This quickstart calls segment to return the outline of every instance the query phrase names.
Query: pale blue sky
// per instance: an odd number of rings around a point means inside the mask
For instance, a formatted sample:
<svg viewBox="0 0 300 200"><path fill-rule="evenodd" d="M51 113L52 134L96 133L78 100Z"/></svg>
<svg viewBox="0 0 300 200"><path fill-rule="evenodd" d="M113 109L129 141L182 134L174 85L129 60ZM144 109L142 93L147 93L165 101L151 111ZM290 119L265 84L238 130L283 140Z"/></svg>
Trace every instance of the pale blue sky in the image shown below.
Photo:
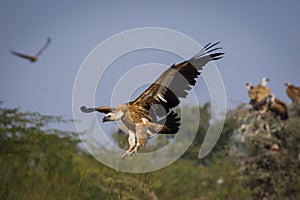
<svg viewBox="0 0 300 200"><path fill-rule="evenodd" d="M38 111L44 114L59 115L72 119L72 91L76 73L87 54L98 44L113 35L132 28L149 27L160 27L172 29L184 33L203 45L211 41L220 41L226 54L224 58L217 63L225 84L227 95L228 106L232 107L236 101L244 102L248 101L245 84L248 80L255 84L259 82L263 76L267 76L272 80L269 84L273 93L283 100L290 102L286 96L284 82L289 81L300 86L300 67L299 63L300 51L300 5L299 1L174 1L48 1L40 1L36 0L18 1L0 1L0 65L1 69L0 88L0 100L5 102L6 107L19 107L25 111ZM129 56L125 61L127 66L153 62L158 62L168 65L182 61L179 57L149 52L153 57L147 57L147 51L138 56ZM44 43L47 37L52 37L52 43L37 63L32 64L9 54L11 49L34 54ZM199 81L197 87L204 87L203 82ZM106 100L98 104L107 104Z"/></svg>

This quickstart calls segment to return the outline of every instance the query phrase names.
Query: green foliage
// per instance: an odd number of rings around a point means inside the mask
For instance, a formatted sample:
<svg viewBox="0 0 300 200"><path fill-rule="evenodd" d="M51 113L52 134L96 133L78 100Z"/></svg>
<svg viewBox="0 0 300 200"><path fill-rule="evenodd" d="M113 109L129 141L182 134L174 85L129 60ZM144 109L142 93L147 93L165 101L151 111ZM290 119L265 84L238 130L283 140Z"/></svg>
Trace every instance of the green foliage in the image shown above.
<svg viewBox="0 0 300 200"><path fill-rule="evenodd" d="M272 114L268 113L261 114L240 108L240 110L236 110L235 116L238 119L244 119L239 121L241 128L236 130L236 134L242 139L241 142L236 141L235 143L240 153L236 153L234 156L238 165L240 165L241 172L240 176L243 177L243 185L251 191L251 195L253 199L295 199L300 190L299 183L300 167L299 158L300 148L299 144L300 140L300 118L296 116L290 117L290 121L281 121L275 118ZM278 149L272 148L275 144Z"/></svg>
<svg viewBox="0 0 300 200"><path fill-rule="evenodd" d="M0 109L0 175L1 179L0 190L0 199L52 199L55 194L58 197L69 197L74 191L69 185L77 182L78 178L71 175L73 169L69 167L78 150L76 140L72 138L72 133L62 131L48 128L49 123L59 122L64 121L60 118L47 116L43 116L37 113L25 113L21 112L17 109ZM51 190L56 190L58 193L51 194ZM58 186L57 182L61 183Z"/></svg>
<svg viewBox="0 0 300 200"><path fill-rule="evenodd" d="M17 109L10 109L0 108L0 199L82 199L147 199L151 200L164 199L201 199L205 200L216 199L295 199L299 198L300 184L299 180L300 168L300 145L300 128L299 107L291 107L290 119L284 123L268 113L262 114L250 111L241 106L229 112L227 116L221 137L211 153L199 162L197 157L210 120L210 106L207 104L199 108L187 107L190 114L185 116L186 121L181 128L184 133L189 134L199 126L194 142L182 158L165 168L158 171L142 174L132 174L115 171L103 165L88 154L80 147L80 143L75 133L51 128L58 124L70 122L59 117L45 116L38 113L22 112ZM159 137L150 142L150 150L159 148L172 140L168 137ZM126 149L127 141L126 135L114 135L117 141L122 141L119 145ZM199 123L195 123L195 112L200 112L201 117ZM279 147L278 151L271 150L274 143Z"/></svg>
<svg viewBox="0 0 300 200"><path fill-rule="evenodd" d="M184 106L186 111L182 117L185 121L181 123L181 127L180 128L184 134L189 134L194 131L198 131L191 145L181 158L192 160L196 160L198 157L199 150L203 141L209 125L209 122L211 118L210 108L210 104L206 103L203 107L199 107L199 108L191 106ZM197 124L197 116L200 116L200 122L199 120Z"/></svg>

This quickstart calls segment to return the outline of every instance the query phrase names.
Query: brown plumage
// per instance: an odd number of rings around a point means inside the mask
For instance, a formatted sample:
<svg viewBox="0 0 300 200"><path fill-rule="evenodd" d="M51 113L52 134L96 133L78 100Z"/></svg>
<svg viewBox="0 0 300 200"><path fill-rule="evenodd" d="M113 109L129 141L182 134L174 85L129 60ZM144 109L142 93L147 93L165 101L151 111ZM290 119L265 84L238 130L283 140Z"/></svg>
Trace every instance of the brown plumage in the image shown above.
<svg viewBox="0 0 300 200"><path fill-rule="evenodd" d="M263 81L257 85L256 88L256 98L257 102L261 102L266 101L270 94L271 89L268 87L266 87L266 85L269 81L269 78L265 77L261 80Z"/></svg>
<svg viewBox="0 0 300 200"><path fill-rule="evenodd" d="M246 84L248 92L248 95L250 99L249 103L255 111L256 110L262 110L266 111L266 108L267 100L270 94L271 89L266 87L265 87L269 79L265 77L261 80L263 81L260 83L255 87L249 82Z"/></svg>
<svg viewBox="0 0 300 200"><path fill-rule="evenodd" d="M249 82L246 83L246 84L248 92L248 95L250 99L249 103L252 107L252 108L256 110L258 109L257 102L256 87L255 87Z"/></svg>
<svg viewBox="0 0 300 200"><path fill-rule="evenodd" d="M292 100L292 103L299 103L300 101L300 87L297 87L293 85L289 82L285 84L286 88L286 93L288 97Z"/></svg>
<svg viewBox="0 0 300 200"><path fill-rule="evenodd" d="M49 45L51 41L51 38L48 38L47 41L42 48L38 51L36 55L33 56L24 54L22 53L17 52L12 50L11 52L12 54L21 58L27 59L28 60L33 63L38 61L38 59L40 56Z"/></svg>
<svg viewBox="0 0 300 200"><path fill-rule="evenodd" d="M275 115L280 117L281 120L285 120L288 119L288 109L285 103L279 99L274 96L276 95L272 94L268 97L270 97L270 100L268 104L268 110L269 110L275 114Z"/></svg>
<svg viewBox="0 0 300 200"><path fill-rule="evenodd" d="M91 108L81 107L81 111L86 112L91 112L96 111L106 113L103 122L121 120L129 130L128 132L129 136L128 140L129 144L129 148L122 157L123 158L136 152L140 146L144 147L148 138L155 134L174 134L178 132L180 124L180 119L172 109L176 107L180 103L179 98L185 98L192 87L196 83L196 79L200 74L203 68L208 62L222 58L224 53L211 53L222 48L212 48L219 43L209 43L198 53L190 59L178 64L175 64L161 74L159 78L149 87L134 101L120 105L114 108L107 107Z"/></svg>
<svg viewBox="0 0 300 200"><path fill-rule="evenodd" d="M257 99L256 98L256 90L254 86L249 82L246 83L246 84L248 92L248 95L250 99L250 101L253 100Z"/></svg>

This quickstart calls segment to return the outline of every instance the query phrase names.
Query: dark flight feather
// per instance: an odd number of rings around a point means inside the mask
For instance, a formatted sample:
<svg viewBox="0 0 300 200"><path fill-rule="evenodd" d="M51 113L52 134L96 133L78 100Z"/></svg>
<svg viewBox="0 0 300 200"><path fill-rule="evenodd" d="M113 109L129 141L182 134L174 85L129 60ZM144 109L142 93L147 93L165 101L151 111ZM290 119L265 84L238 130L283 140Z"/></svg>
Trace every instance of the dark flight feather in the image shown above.
<svg viewBox="0 0 300 200"><path fill-rule="evenodd" d="M223 48L211 48L215 46L220 43L219 42L212 44L210 43L205 46L195 55L190 59L181 63L172 65L170 68L163 72L159 78L134 101L131 103L145 107L147 109L152 108L159 117L165 116L169 111L171 109L175 107L180 103L179 98L185 98L188 94L188 93L195 84L196 83L196 79L200 74L203 68L208 62L213 60L217 60L223 57L224 53L216 53L208 54L214 51L222 49ZM162 104L163 110L158 106L155 104ZM156 109L157 106L161 109Z"/></svg>

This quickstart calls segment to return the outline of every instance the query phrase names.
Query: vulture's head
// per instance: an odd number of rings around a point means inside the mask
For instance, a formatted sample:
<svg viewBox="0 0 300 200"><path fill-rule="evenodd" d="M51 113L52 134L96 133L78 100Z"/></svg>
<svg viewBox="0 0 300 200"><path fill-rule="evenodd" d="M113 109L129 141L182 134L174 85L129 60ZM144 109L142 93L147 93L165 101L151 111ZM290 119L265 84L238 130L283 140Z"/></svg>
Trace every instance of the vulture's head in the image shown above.
<svg viewBox="0 0 300 200"><path fill-rule="evenodd" d="M115 112L111 111L113 112L110 112L106 114L105 115L102 120L102 122L116 121L121 119L123 117L124 113L121 111Z"/></svg>
<svg viewBox="0 0 300 200"><path fill-rule="evenodd" d="M247 81L246 86L248 90L253 89L253 87L251 83L249 81L248 83Z"/></svg>
<svg viewBox="0 0 300 200"><path fill-rule="evenodd" d="M267 77L263 77L262 80L262 85L264 86L268 85L266 84L271 80Z"/></svg>
<svg viewBox="0 0 300 200"><path fill-rule="evenodd" d="M274 102L276 97L275 96L274 94L270 94L269 96L270 100L270 102Z"/></svg>
<svg viewBox="0 0 300 200"><path fill-rule="evenodd" d="M287 87L292 85L290 82L286 82L285 85Z"/></svg>

